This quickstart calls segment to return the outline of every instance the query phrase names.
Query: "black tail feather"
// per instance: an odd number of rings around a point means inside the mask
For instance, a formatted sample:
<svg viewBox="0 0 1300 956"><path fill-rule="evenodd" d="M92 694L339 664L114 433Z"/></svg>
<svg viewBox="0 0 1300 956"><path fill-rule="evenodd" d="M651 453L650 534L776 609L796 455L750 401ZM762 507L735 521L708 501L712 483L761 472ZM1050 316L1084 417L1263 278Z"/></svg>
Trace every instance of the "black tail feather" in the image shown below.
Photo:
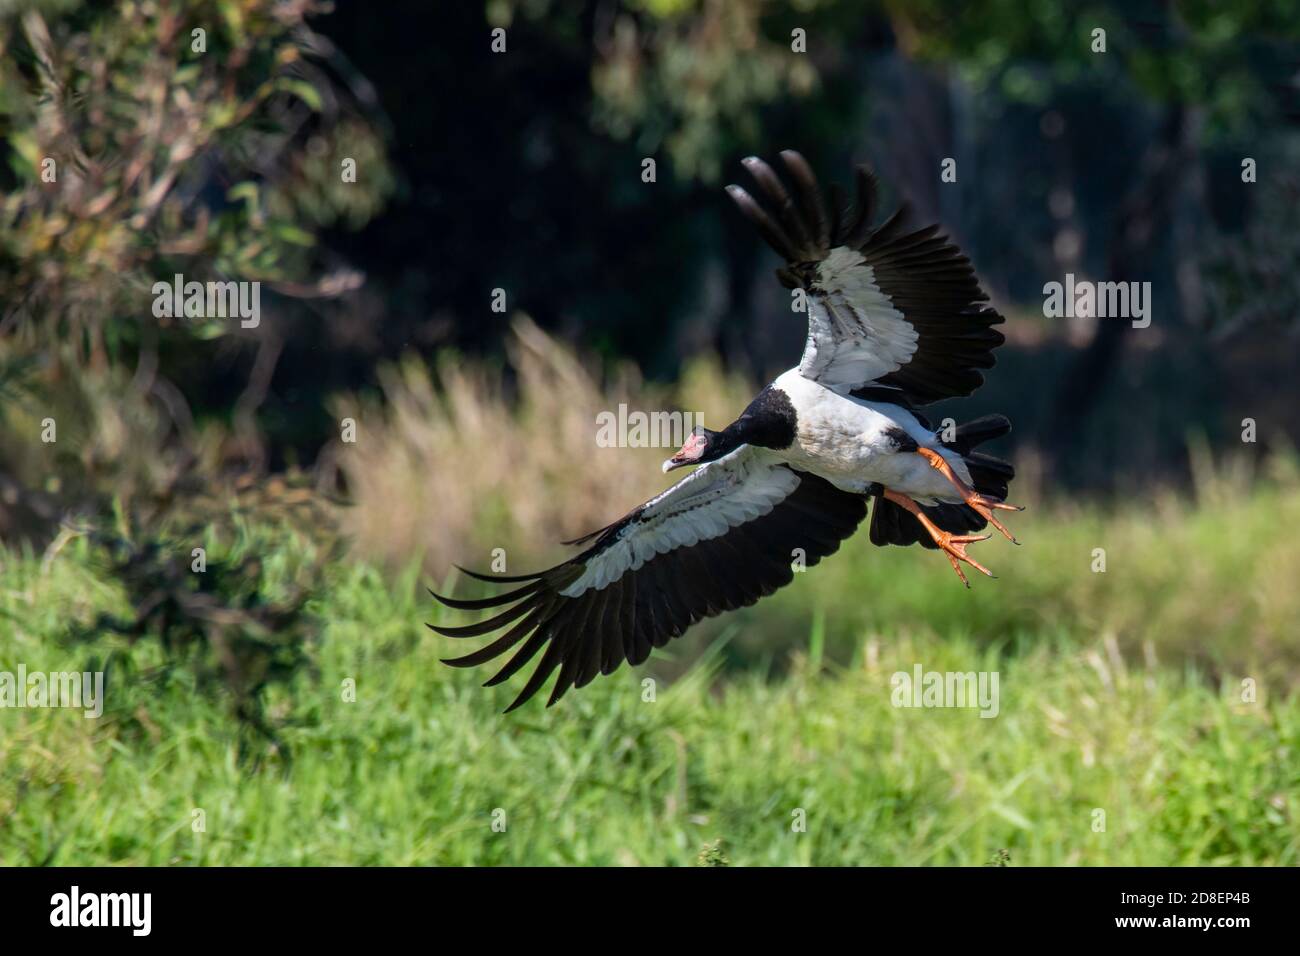
<svg viewBox="0 0 1300 956"><path fill-rule="evenodd" d="M999 414L990 414L957 426L953 441L943 443L948 447L952 448L967 457L973 449L984 442L1006 435L1011 431L1011 422L1006 416Z"/></svg>
<svg viewBox="0 0 1300 956"><path fill-rule="evenodd" d="M879 546L894 545L907 546L918 543L929 549L937 549L937 545L915 517L905 509L878 494L873 509L869 532L872 543ZM937 505L921 506L923 512L941 529L957 534L967 534L983 530L988 525L984 518L967 505L943 503Z"/></svg>
<svg viewBox="0 0 1300 956"><path fill-rule="evenodd" d="M973 486L980 494L1000 500L1005 500L1008 494L1008 485L1015 475L1014 467L1010 463L986 454L976 452L966 456L965 460L972 479Z"/></svg>
<svg viewBox="0 0 1300 956"><path fill-rule="evenodd" d="M1010 433L1012 423L1003 415L993 413L958 426L952 441L943 444L961 453L966 464L975 490L981 494L1001 501L1007 498L1009 482L1015 477L1015 469L1010 463L986 454L972 451L977 445ZM907 510L883 497L883 493L876 493L870 525L870 538L873 544L881 546L892 544L906 546L917 543L934 550L937 546L918 520ZM957 534L965 534L981 531L987 526L987 521L967 505L943 503L929 506L921 506L923 512L941 529Z"/></svg>

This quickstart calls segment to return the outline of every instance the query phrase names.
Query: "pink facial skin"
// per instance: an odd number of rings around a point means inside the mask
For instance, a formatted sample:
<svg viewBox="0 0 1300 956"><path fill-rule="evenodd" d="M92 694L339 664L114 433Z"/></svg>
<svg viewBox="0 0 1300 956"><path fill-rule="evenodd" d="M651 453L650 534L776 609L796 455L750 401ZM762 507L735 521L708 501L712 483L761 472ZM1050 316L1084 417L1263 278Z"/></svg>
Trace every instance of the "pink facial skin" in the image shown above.
<svg viewBox="0 0 1300 956"><path fill-rule="evenodd" d="M665 473L684 466L689 465L699 460L703 455L708 443L707 437L700 434L692 434L676 454L664 462L662 468Z"/></svg>

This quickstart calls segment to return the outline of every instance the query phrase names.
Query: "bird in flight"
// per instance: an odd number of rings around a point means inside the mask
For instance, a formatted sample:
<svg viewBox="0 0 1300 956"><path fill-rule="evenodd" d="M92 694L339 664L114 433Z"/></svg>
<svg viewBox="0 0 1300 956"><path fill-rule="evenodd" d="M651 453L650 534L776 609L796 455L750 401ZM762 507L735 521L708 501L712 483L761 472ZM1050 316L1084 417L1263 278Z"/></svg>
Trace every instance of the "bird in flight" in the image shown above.
<svg viewBox="0 0 1300 956"><path fill-rule="evenodd" d="M968 259L934 225L911 232L904 227L905 206L876 227L876 179L860 166L854 207L845 209L842 191L833 187L829 207L806 160L789 149L779 154L792 192L770 166L754 156L743 161L765 203L736 185L726 187L731 198L785 263L776 273L785 287L802 292L809 326L802 359L760 392L737 419L719 432L698 426L662 470L695 467L686 477L605 528L566 544L587 545L581 553L551 569L515 577L464 572L483 581L518 585L497 596L468 600L433 595L451 609L500 612L476 624L429 627L452 639L506 632L483 648L445 663L464 668L512 655L485 686L501 684L542 654L508 712L531 698L558 669L547 706L628 660L633 666L704 618L751 604L791 582L796 561L810 567L839 548L871 511L869 538L876 546L919 544L942 552L967 588L963 564L992 577L966 550L988 524L1015 543L995 512L1021 510L1005 502L1013 467L974 448L1011 430L1007 417L994 414L936 433L917 406L973 393L994 361L1002 316L989 306Z"/></svg>

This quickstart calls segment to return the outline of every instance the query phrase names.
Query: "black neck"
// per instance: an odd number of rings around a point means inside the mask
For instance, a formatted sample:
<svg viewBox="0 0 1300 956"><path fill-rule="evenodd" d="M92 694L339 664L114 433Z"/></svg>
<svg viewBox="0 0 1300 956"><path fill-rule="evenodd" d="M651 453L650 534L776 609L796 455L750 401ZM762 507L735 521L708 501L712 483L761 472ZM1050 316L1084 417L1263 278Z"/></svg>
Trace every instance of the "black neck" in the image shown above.
<svg viewBox="0 0 1300 956"><path fill-rule="evenodd" d="M795 439L797 421L795 411L788 397L780 390L768 386L758 395L737 420L715 435L716 448L720 448L725 452L744 444L774 449L787 449Z"/></svg>

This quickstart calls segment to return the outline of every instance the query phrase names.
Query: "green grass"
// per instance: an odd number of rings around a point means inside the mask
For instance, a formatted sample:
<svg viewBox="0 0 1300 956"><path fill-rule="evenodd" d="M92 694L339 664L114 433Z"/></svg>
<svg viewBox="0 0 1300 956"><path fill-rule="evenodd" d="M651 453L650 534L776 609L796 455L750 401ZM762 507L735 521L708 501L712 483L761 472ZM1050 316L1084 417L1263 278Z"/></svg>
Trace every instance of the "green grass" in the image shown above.
<svg viewBox="0 0 1300 956"><path fill-rule="evenodd" d="M352 563L333 566L313 608L327 623L311 655L315 666L269 692L267 709L291 755L240 761L241 733L224 700L194 687L187 668L164 669L156 640L69 645L61 637L68 621L119 608L123 597L98 578L83 541L68 545L42 570L41 555L0 554L0 669L83 669L108 659L108 703L99 722L62 711L0 710L0 862L11 864L692 864L703 857L753 864L985 864L1005 849L1014 865L1300 864L1300 699L1294 688L1299 557L1286 538L1300 516L1300 490L1281 484L1206 500L1198 510L1174 501L1116 512L1039 510L1014 517L1024 548L995 541L976 546L1000 578L963 590L934 552L872 549L863 536L771 600L704 628L663 660L601 679L547 711L537 702L507 717L499 713L518 685L481 690L483 676L441 666L451 643L421 626L434 613L415 572L395 576ZM1000 715L983 720L972 711L892 707L890 676L917 663L930 670L999 672ZM284 540L265 555L269 575L281 574L302 542ZM1092 548L1107 548L1107 573L1090 571ZM1257 681L1258 700L1242 701L1241 678ZM657 677L657 700L642 701L643 679ZM355 679L357 701L344 702L341 686ZM204 813L205 833L191 830L196 808ZM492 829L495 810L504 811L505 831ZM802 809L807 831L791 828Z"/></svg>

